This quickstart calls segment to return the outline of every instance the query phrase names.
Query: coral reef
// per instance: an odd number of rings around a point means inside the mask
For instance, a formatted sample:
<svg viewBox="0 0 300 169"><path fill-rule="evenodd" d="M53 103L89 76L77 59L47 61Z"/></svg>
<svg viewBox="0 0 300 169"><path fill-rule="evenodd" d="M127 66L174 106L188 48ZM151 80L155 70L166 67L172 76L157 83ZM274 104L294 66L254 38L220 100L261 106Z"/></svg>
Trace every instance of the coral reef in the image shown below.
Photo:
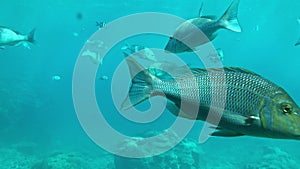
<svg viewBox="0 0 300 169"><path fill-rule="evenodd" d="M8 80L4 82L6 83L0 83L0 132L2 131L6 131L16 126L17 123L25 116L26 116L26 110L32 110L32 111L40 107L42 103L38 96L32 88L29 83L25 82L19 83L21 82L9 81Z"/></svg>
<svg viewBox="0 0 300 169"><path fill-rule="evenodd" d="M264 147L261 159L257 160L258 162L254 164L250 164L245 166L245 169L294 169L299 168L296 161L287 153L276 147Z"/></svg>
<svg viewBox="0 0 300 169"><path fill-rule="evenodd" d="M8 146L0 145L0 169L114 169L114 159L112 155L107 153L95 154L85 153L81 151L69 151L65 150L65 151L61 150L61 151L57 150L53 153L45 152L43 154L39 147L36 143L28 142L22 142L14 144Z"/></svg>
<svg viewBox="0 0 300 169"><path fill-rule="evenodd" d="M232 164L233 163L227 162L223 162L222 164L218 163L217 165L216 163L209 165L204 166L206 167L202 167L200 168L207 169L238 169L239 167Z"/></svg>
<svg viewBox="0 0 300 169"><path fill-rule="evenodd" d="M17 151L22 154L31 156L36 155L40 152L40 148L38 144L37 143L22 141L11 145L10 148L11 148Z"/></svg>
<svg viewBox="0 0 300 169"><path fill-rule="evenodd" d="M51 168L60 169L67 169L65 168L72 169L83 169L84 165L82 162L82 158L81 154L75 153L70 153L56 152L58 153L54 153L39 163L35 164L32 168L33 169L53 169Z"/></svg>
<svg viewBox="0 0 300 169"><path fill-rule="evenodd" d="M0 150L0 168L3 169L32 169L31 166L35 163L37 162L37 158L34 156L27 155L20 152L12 148L3 148L1 149Z"/></svg>
<svg viewBox="0 0 300 169"><path fill-rule="evenodd" d="M113 166L113 157L109 156L93 158L87 154L76 152L55 152L43 160L34 164L31 169L114 169Z"/></svg>
<svg viewBox="0 0 300 169"><path fill-rule="evenodd" d="M194 140L185 139L176 146L176 147L162 154L156 156L138 159L121 157L119 156L115 156L115 165L116 169L163 169L196 169L200 168L200 157L204 154L202 150ZM144 155L146 152L153 151L138 145L140 144L145 144L140 142L142 142L143 138L138 138L140 139L127 140L125 144L121 147L122 151L138 152ZM173 144L173 139L177 137L174 133L168 136L170 137L165 137L164 140L160 140L156 143L147 143L153 145L150 147L156 146L155 149L161 149L161 147L165 147Z"/></svg>

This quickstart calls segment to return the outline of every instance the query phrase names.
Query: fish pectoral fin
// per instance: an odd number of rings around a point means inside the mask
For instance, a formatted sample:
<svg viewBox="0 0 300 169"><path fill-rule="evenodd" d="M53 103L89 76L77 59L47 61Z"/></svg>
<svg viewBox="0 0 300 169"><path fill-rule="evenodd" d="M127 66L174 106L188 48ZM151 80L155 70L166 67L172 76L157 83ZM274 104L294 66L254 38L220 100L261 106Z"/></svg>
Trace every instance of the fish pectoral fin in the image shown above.
<svg viewBox="0 0 300 169"><path fill-rule="evenodd" d="M223 116L224 119L228 119L229 122L230 120L230 122L240 126L249 126L256 122L258 119L259 121L259 117L252 115L248 116L244 116L237 114L228 113L224 113Z"/></svg>
<svg viewBox="0 0 300 169"><path fill-rule="evenodd" d="M193 117L193 116L186 113L182 111L181 112L180 106L179 106L176 104L169 101L168 100L166 107L170 112L176 116L178 116L188 119L192 120L196 120L197 118L197 116Z"/></svg>
<svg viewBox="0 0 300 169"><path fill-rule="evenodd" d="M243 136L244 134L229 130L221 129L222 130L218 130L210 134L212 136L226 137L230 137Z"/></svg>
<svg viewBox="0 0 300 169"><path fill-rule="evenodd" d="M249 117L245 119L245 124L247 125L251 125L252 124L257 120L259 120L259 117L255 116L249 116Z"/></svg>
<svg viewBox="0 0 300 169"><path fill-rule="evenodd" d="M209 128L218 130L222 130L222 128L218 126L209 126Z"/></svg>

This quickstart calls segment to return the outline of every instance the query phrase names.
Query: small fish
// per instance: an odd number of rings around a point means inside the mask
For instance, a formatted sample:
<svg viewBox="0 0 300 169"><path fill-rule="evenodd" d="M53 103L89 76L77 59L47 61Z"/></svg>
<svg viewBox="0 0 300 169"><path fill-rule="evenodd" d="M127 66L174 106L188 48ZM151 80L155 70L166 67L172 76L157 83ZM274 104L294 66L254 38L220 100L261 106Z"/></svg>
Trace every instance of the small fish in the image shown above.
<svg viewBox="0 0 300 169"><path fill-rule="evenodd" d="M166 51L174 53L190 52L194 50L198 46L202 45L211 41L214 40L217 35L216 32L220 29L227 29L236 32L241 32L241 28L238 22L237 15L238 11L238 7L240 0L234 0L229 7L220 19L218 19L214 16L201 16L197 18L190 19L180 25L176 30L172 37L170 37L168 42L165 48ZM207 38L206 40L201 33L200 34L198 29L202 31ZM184 42L188 43L190 47L183 43ZM197 30L195 26L198 28Z"/></svg>
<svg viewBox="0 0 300 169"><path fill-rule="evenodd" d="M255 26L255 31L258 31L256 32L260 31L260 26L258 25Z"/></svg>
<svg viewBox="0 0 300 169"><path fill-rule="evenodd" d="M157 59L154 53L151 49L144 46L138 45L132 45L126 44L126 45L121 48L121 49L123 52L123 53L126 57L133 54L134 55L135 55L142 59L155 62L157 61Z"/></svg>
<svg viewBox="0 0 300 169"><path fill-rule="evenodd" d="M91 59L94 64L98 64L102 65L103 61L103 56L102 58L100 52L94 52L88 49L84 51L83 52L81 55L83 57L89 57Z"/></svg>
<svg viewBox="0 0 300 169"><path fill-rule="evenodd" d="M208 56L209 59L214 62L223 61L224 57L224 53L222 49L221 48L217 48L215 51L211 52Z"/></svg>
<svg viewBox="0 0 300 169"><path fill-rule="evenodd" d="M156 76L151 69L145 69L132 58L128 57L126 60L128 64L132 80L128 95L122 105L121 109L126 110L154 96L164 96L168 99L167 108L174 115L193 120L206 120L209 111L213 117L221 116L221 120L217 127L217 131L210 135L229 137L247 135L270 138L293 139L300 140L300 109L294 101L285 90L272 82L257 74L246 69L230 67L205 69L197 68L190 68L191 73L179 72L176 75L177 79L172 78L166 78L167 73L160 77ZM217 105L211 105L214 91L216 95L223 90L227 91L224 100L225 104L224 107ZM190 111L189 107L194 107L197 106L199 112ZM187 105L180 110L181 103L185 103ZM225 76L226 81L222 80L219 76ZM210 81L214 76L215 82ZM222 103L222 100L217 101ZM213 121L207 121L213 123Z"/></svg>
<svg viewBox="0 0 300 169"><path fill-rule="evenodd" d="M77 20L82 20L83 16L84 15L80 12L79 11L76 15Z"/></svg>
<svg viewBox="0 0 300 169"><path fill-rule="evenodd" d="M25 35L23 35L19 33L18 32L13 30L6 27L4 27L0 26L0 47L9 46L13 46L24 45L25 47L29 47L28 44L28 42L33 43L35 42L34 37L35 29L32 30L29 34Z"/></svg>
<svg viewBox="0 0 300 169"><path fill-rule="evenodd" d="M296 46L300 45L300 36L298 40L295 44L295 46ZM299 26L300 24L300 18L298 19L297 19Z"/></svg>
<svg viewBox="0 0 300 169"><path fill-rule="evenodd" d="M98 78L98 79L103 80L108 80L110 78L108 76L104 75L99 77Z"/></svg>
<svg viewBox="0 0 300 169"><path fill-rule="evenodd" d="M79 33L75 32L73 32L73 36L76 37L80 36L79 35Z"/></svg>
<svg viewBox="0 0 300 169"><path fill-rule="evenodd" d="M100 28L99 29L103 28L106 24L105 22L101 21L100 22L96 22L96 26Z"/></svg>
<svg viewBox="0 0 300 169"><path fill-rule="evenodd" d="M50 78L54 81L58 81L61 80L61 76L57 75L55 75Z"/></svg>

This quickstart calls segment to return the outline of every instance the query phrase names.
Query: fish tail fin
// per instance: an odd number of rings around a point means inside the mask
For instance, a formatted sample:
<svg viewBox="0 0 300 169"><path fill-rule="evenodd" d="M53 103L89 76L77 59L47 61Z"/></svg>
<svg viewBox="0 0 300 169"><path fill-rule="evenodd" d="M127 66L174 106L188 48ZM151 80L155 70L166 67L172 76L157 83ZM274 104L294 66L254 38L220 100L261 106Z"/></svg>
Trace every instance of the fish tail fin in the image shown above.
<svg viewBox="0 0 300 169"><path fill-rule="evenodd" d="M31 43L35 43L34 34L35 36L35 29L33 29L27 36L27 41Z"/></svg>
<svg viewBox="0 0 300 169"><path fill-rule="evenodd" d="M156 77L149 72L149 70L145 69L131 57L127 57L126 59L132 79L131 84L128 95L122 104L121 107L122 110L126 110L142 102L151 97L151 93L153 90L153 81Z"/></svg>
<svg viewBox="0 0 300 169"><path fill-rule="evenodd" d="M240 0L233 0L233 1L229 7L223 15L219 20L220 26L226 29L228 29L235 32L241 32L241 28L238 21L237 16L238 12L238 8Z"/></svg>

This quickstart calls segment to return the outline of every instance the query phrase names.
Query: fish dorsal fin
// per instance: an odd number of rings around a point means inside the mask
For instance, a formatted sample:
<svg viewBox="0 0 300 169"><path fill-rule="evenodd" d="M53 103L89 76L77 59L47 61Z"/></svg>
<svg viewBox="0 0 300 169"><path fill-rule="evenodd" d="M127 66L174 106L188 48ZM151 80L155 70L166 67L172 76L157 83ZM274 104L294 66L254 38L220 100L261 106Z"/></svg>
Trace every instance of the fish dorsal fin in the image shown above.
<svg viewBox="0 0 300 169"><path fill-rule="evenodd" d="M198 17L201 17L202 15L204 2L202 2L198 12Z"/></svg>
<svg viewBox="0 0 300 169"><path fill-rule="evenodd" d="M159 77L159 79L164 80L182 79L190 77L195 75L200 76L209 72L222 72L220 71L229 72L233 72L249 74L261 77L260 75L256 74L256 73L246 69L237 67L233 67L215 68L207 68L209 69L201 68L191 68L184 66L180 67L179 67L167 73L163 76ZM149 71L151 72L155 71L153 70ZM151 73L154 75L156 74ZM162 70L157 70L160 71Z"/></svg>
<svg viewBox="0 0 300 169"><path fill-rule="evenodd" d="M211 15L203 15L203 10L204 2L202 2L198 12L198 17L200 18L204 18L214 20L218 19L217 18L217 16Z"/></svg>
<svg viewBox="0 0 300 169"><path fill-rule="evenodd" d="M210 68L206 69L202 68L193 68L191 69L193 73L206 73L208 71L217 71L215 72L220 71L231 72L235 72L244 73L251 74L259 76L259 75L249 70L243 68L235 67L224 67L222 68Z"/></svg>
<svg viewBox="0 0 300 169"><path fill-rule="evenodd" d="M238 72L243 73L250 74L258 76L261 76L256 73L252 71L248 70L244 68L234 67L225 67L224 70L227 71Z"/></svg>

